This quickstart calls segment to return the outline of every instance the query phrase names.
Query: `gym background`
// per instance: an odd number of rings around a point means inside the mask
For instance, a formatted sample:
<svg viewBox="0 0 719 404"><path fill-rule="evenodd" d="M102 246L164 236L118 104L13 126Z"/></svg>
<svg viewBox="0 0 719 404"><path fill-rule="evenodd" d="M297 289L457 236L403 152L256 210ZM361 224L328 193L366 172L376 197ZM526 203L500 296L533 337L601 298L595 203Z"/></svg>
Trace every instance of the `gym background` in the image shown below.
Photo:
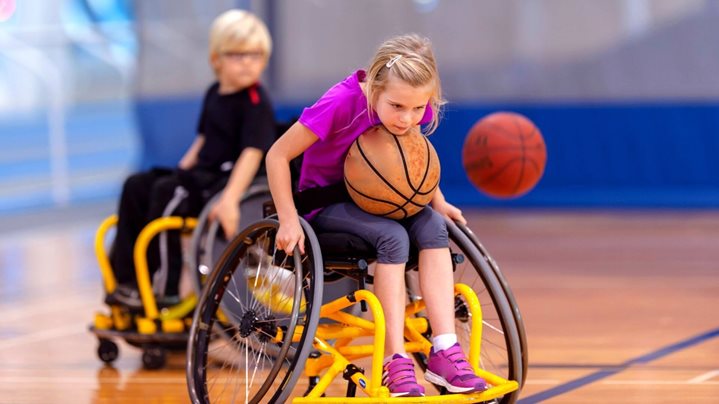
<svg viewBox="0 0 719 404"><path fill-rule="evenodd" d="M174 165L194 137L202 94L213 77L207 61L207 34L212 18L234 6L252 11L268 22L274 41L274 50L264 82L271 92L280 120L296 116L335 83L366 64L380 41L398 33L417 32L433 40L446 98L450 101L440 128L431 138L443 164L442 189L449 200L464 207L719 208L719 135L719 48L712 43L719 35L719 2L708 0L395 0L269 0L265 1L175 0L132 1L128 0L19 0L14 14L0 25L0 217L95 203L115 204L123 179L131 172L157 165ZM497 201L484 196L470 186L461 166L461 145L469 127L484 115L506 109L527 115L543 132L549 157L544 177L533 191L520 199Z"/></svg>

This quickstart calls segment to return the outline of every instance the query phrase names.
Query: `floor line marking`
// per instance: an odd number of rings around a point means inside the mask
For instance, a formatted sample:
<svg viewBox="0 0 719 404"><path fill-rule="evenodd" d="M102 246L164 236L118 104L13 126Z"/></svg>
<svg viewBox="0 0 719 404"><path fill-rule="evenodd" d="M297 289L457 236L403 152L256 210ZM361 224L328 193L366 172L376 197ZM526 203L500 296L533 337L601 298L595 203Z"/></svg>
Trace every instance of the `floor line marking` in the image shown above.
<svg viewBox="0 0 719 404"><path fill-rule="evenodd" d="M687 381L691 384L696 384L703 383L717 376L719 376L719 369L717 369L705 373L693 378Z"/></svg>
<svg viewBox="0 0 719 404"><path fill-rule="evenodd" d="M614 366L609 369L602 369L590 374L549 389L518 400L517 404L531 404L540 402L569 392L619 373L633 365L647 363L683 349L687 348L715 337L719 336L719 327L709 331L654 351L629 360L617 366Z"/></svg>
<svg viewBox="0 0 719 404"><path fill-rule="evenodd" d="M693 383L689 381L679 380L608 380L602 382L602 384L615 385L679 385L696 384L719 385L719 382L713 381L706 381L702 383Z"/></svg>

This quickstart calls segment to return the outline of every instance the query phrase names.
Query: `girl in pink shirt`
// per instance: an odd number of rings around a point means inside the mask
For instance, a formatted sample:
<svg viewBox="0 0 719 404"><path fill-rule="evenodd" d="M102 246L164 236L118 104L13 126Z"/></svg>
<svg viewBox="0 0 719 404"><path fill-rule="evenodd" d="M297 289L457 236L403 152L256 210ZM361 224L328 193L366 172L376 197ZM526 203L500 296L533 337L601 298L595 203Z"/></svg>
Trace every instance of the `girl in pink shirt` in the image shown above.
<svg viewBox="0 0 719 404"><path fill-rule="evenodd" d="M437 128L440 109L443 104L440 81L430 41L412 34L390 39L381 45L366 71L358 71L333 87L311 107L305 109L299 119L272 147L265 158L270 187L280 224L276 238L276 247L291 255L296 245L304 254L304 236L293 199L289 162L304 152L299 184L300 190L335 185L343 181L343 162L352 142L370 127L381 124L394 135L401 136L423 124L425 134L430 134ZM356 235L375 247L377 254L374 282L374 291L383 307L386 321L386 353L383 381L393 396L424 396L424 388L417 383L412 362L405 352L403 335L405 290L404 273L411 242L419 249L419 279L432 331L434 335L425 379L432 383L445 386L450 392L477 392L487 389L486 382L474 374L457 340L454 324L453 274L447 232L443 217L466 223L459 209L448 203L438 188L429 206L409 218L398 221L366 213L350 201L332 204L309 216L313 227L319 232L342 232Z"/></svg>

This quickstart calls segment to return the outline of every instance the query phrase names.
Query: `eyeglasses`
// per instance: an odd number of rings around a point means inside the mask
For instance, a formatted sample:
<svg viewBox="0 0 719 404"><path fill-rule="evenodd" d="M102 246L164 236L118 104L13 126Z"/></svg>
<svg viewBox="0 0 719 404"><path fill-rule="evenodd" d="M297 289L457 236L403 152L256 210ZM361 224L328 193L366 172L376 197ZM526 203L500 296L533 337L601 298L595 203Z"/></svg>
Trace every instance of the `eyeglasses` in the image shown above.
<svg viewBox="0 0 719 404"><path fill-rule="evenodd" d="M225 52L220 55L230 60L240 62L245 60L254 62L262 60L264 57L264 52L260 51L252 51L234 52Z"/></svg>

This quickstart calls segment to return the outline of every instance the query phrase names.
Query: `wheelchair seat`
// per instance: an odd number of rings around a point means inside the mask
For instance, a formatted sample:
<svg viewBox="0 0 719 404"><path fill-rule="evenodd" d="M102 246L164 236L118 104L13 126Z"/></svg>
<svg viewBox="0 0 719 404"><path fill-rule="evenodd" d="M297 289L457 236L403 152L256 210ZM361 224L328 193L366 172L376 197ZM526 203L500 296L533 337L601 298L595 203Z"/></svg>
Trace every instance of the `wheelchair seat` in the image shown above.
<svg viewBox="0 0 719 404"><path fill-rule="evenodd" d="M376 258L376 253L373 247L360 237L347 233L325 232L327 233L317 233L317 237L320 245L322 247L323 255L326 260L346 260L349 258L355 258L359 259L372 260Z"/></svg>

